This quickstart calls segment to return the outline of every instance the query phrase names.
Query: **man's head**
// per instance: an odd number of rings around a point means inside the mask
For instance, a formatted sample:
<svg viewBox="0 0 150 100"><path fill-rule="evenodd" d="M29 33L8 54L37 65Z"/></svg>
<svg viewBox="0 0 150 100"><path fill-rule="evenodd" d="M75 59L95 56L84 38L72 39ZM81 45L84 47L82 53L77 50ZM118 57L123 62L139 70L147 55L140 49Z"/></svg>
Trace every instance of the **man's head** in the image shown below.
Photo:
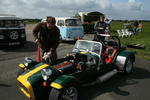
<svg viewBox="0 0 150 100"><path fill-rule="evenodd" d="M56 21L55 18L51 16L47 16L46 22L47 28L52 29L55 25Z"/></svg>
<svg viewBox="0 0 150 100"><path fill-rule="evenodd" d="M105 18L104 16L100 16L100 20L98 21L103 22L104 22Z"/></svg>

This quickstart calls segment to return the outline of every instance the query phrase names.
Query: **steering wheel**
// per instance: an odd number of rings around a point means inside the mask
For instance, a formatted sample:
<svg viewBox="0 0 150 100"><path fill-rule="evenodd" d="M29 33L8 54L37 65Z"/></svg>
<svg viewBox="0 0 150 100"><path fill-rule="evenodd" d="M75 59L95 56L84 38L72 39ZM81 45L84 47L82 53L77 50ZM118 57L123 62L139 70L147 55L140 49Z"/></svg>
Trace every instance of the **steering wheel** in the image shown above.
<svg viewBox="0 0 150 100"><path fill-rule="evenodd" d="M110 40L114 40L112 41L116 42L117 45L115 46L118 46L120 49L121 45L119 37L115 36L110 36ZM108 39L108 41L109 41L109 40Z"/></svg>

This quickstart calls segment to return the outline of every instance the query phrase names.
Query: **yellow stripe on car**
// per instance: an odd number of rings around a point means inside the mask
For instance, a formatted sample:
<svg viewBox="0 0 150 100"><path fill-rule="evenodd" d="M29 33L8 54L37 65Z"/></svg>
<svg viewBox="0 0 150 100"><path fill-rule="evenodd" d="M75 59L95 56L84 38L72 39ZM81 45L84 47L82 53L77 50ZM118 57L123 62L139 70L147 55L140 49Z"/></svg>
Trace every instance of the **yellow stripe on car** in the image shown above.
<svg viewBox="0 0 150 100"><path fill-rule="evenodd" d="M24 85L28 90L28 92L31 94L28 94L27 92L23 92L26 91L22 88L20 88L25 95L33 100L35 100L35 98L32 86L28 80L28 79L30 76L44 68L48 67L50 65L44 64L40 66L27 73L24 75L20 75L17 79L20 83Z"/></svg>
<svg viewBox="0 0 150 100"><path fill-rule="evenodd" d="M52 82L50 86L55 88L58 89L62 89L63 88L60 84L53 82Z"/></svg>
<svg viewBox="0 0 150 100"><path fill-rule="evenodd" d="M30 96L21 86L20 89L29 99L30 97Z"/></svg>
<svg viewBox="0 0 150 100"><path fill-rule="evenodd" d="M80 54L87 54L89 52L80 52Z"/></svg>
<svg viewBox="0 0 150 100"><path fill-rule="evenodd" d="M20 68L24 68L26 66L24 64L20 64L18 65Z"/></svg>

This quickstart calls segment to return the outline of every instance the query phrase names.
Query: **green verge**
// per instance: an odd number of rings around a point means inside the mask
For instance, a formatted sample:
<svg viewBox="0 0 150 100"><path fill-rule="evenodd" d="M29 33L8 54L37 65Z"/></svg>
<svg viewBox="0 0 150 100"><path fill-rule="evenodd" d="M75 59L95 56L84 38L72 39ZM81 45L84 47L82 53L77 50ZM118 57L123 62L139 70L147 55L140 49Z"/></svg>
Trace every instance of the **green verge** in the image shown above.
<svg viewBox="0 0 150 100"><path fill-rule="evenodd" d="M143 28L142 32L137 33L137 34L130 37L119 38L121 39L121 44L124 46L128 46L126 45L133 43L138 44L142 44L146 47L143 49L127 48L128 49L136 53L136 55L146 59L150 60L150 27L149 29L150 25L150 22L142 22ZM113 34L118 35L116 31L118 29L122 29L124 28L123 25L124 22L114 21L111 23L111 27L112 33L110 34Z"/></svg>

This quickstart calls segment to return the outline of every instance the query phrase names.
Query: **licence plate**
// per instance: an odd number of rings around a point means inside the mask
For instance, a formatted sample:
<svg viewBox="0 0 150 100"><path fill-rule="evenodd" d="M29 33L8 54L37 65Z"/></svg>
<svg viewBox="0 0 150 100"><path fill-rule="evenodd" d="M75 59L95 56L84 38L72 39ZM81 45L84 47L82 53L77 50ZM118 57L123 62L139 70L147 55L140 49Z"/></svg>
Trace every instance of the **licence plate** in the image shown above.
<svg viewBox="0 0 150 100"><path fill-rule="evenodd" d="M21 43L19 42L11 42L13 43L9 43L9 46L15 45L19 45Z"/></svg>

